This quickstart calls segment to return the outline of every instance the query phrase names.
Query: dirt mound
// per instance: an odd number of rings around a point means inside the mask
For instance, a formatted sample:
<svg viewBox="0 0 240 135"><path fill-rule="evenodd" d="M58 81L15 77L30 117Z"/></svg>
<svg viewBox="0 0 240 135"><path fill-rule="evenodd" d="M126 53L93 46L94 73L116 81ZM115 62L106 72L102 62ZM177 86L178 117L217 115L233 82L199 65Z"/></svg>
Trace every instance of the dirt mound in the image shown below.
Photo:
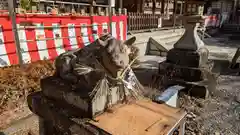
<svg viewBox="0 0 240 135"><path fill-rule="evenodd" d="M6 111L13 109L17 107L23 103L25 98L29 93L34 92L40 90L40 88L39 83L41 78L52 75L54 73L54 69L53 64L51 61L40 61L25 65L21 68L19 67L21 66L13 66L4 68L0 68L0 114Z"/></svg>

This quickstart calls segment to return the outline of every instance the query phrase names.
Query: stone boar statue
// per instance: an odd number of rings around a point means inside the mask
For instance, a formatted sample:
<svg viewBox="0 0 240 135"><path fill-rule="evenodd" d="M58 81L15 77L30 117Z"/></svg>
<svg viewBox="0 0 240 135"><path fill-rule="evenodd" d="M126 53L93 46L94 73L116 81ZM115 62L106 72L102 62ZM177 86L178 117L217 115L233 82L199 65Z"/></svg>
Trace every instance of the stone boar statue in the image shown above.
<svg viewBox="0 0 240 135"><path fill-rule="evenodd" d="M72 82L76 82L79 80L78 77L79 76L86 74L92 71L100 70L108 73L111 77L116 78L118 75L119 71L121 71L127 67L132 59L131 56L137 56L132 54L134 53L138 53L138 49L135 48L137 47L132 46L136 39L136 37L133 37L125 41L122 41L115 38L110 34L107 34L102 36L98 39L84 48L66 52L57 57L55 61L56 72L55 75L59 75L62 79L71 81ZM134 49L134 52L130 51Z"/></svg>

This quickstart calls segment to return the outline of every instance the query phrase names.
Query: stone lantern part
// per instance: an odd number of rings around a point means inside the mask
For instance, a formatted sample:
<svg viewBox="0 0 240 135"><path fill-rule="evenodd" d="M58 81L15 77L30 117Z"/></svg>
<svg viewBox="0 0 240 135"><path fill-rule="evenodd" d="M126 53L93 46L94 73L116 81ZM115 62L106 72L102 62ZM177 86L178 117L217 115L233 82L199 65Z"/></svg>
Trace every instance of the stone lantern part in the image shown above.
<svg viewBox="0 0 240 135"><path fill-rule="evenodd" d="M212 66L212 62L208 60L209 51L205 46L203 42L198 35L197 30L201 21L203 21L205 17L200 15L196 16L192 15L190 16L184 15L179 18L183 20L183 24L185 28L185 32L178 42L174 44L174 48L173 48L168 51L166 61L159 64L159 74L164 76L165 79L161 85L166 86L180 85L185 87L188 94L198 97L207 98L209 94L209 91L214 91L216 87L216 79L212 74L211 70Z"/></svg>
<svg viewBox="0 0 240 135"><path fill-rule="evenodd" d="M184 29L185 27L185 32L184 34L177 43L174 44L174 48L177 49L184 49L194 51L200 50L199 49L204 47L204 43L203 42L200 38L197 32L197 30L201 21L205 18L201 16L183 16L179 18L183 20Z"/></svg>

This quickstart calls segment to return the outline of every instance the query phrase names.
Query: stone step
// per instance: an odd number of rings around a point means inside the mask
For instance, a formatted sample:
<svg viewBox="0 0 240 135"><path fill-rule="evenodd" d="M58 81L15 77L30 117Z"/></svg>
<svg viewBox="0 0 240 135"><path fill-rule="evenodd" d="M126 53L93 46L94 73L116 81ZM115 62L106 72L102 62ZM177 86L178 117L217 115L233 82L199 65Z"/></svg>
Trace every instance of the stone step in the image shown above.
<svg viewBox="0 0 240 135"><path fill-rule="evenodd" d="M173 36L162 39L160 38L155 38L156 41L163 42L164 44L173 43L171 42L176 42L180 39L182 35L178 35L180 34L176 35L173 35Z"/></svg>
<svg viewBox="0 0 240 135"><path fill-rule="evenodd" d="M166 44L173 43L173 42L177 42L180 38L182 35L184 31L183 29L177 29L174 33L173 30L160 31L151 33L146 33L148 34L144 33L138 34L135 35L137 39L137 40L134 45L139 48L140 52L140 56L144 56L146 51L148 41L150 37L151 37L158 42L164 46L166 46ZM169 48L168 46L167 48Z"/></svg>
<svg viewBox="0 0 240 135"><path fill-rule="evenodd" d="M159 42L161 44L167 44L172 43L178 41L181 37L183 35L179 34L171 34L173 35L168 35L165 37L164 38L160 36L157 37L157 36L140 37L136 37L139 38L141 38L141 40L136 41L134 45L138 46L139 45L148 43L150 37L151 37L155 40Z"/></svg>
<svg viewBox="0 0 240 135"><path fill-rule="evenodd" d="M21 119L11 124L8 128L1 130L0 134L1 132L4 135L26 135L31 133L33 135L39 135L39 134L41 135L39 130L40 126L39 128L39 117L34 114L32 114L28 115L28 116Z"/></svg>
<svg viewBox="0 0 240 135"><path fill-rule="evenodd" d="M172 49L173 45L178 41L176 39L175 41L169 42L168 42L164 45L167 45L164 47L169 48L171 47Z"/></svg>
<svg viewBox="0 0 240 135"><path fill-rule="evenodd" d="M174 33L173 30L156 31L155 32L147 33L141 33L135 34L133 35L137 37L137 42L136 40L135 44L139 44L143 42L147 42L149 38L149 37L161 39L165 39L171 37L178 36L176 35L180 35L185 31L182 29L177 29Z"/></svg>

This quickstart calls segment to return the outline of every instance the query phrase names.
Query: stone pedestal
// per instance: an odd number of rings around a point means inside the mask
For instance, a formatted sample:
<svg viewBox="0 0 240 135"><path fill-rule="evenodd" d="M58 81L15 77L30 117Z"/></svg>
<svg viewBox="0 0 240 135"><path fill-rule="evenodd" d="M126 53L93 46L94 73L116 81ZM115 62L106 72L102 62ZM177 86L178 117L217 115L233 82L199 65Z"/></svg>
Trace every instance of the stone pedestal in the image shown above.
<svg viewBox="0 0 240 135"><path fill-rule="evenodd" d="M199 22L201 21L202 17L200 16L184 16L180 19L182 19L184 23L185 32L184 35L180 38L178 42L174 44L174 48L169 51L167 56L167 60L168 62L183 66L195 67L196 68L200 67L206 64L208 60L208 55L209 53L203 42L198 35L197 30L197 29L199 26Z"/></svg>
<svg viewBox="0 0 240 135"><path fill-rule="evenodd" d="M165 82L165 85L172 85L179 84L181 81L181 85L183 85L188 88L189 84L194 85L196 85L193 87L197 87L199 83L200 84L198 88L195 92L191 89L191 92L194 92L192 95L198 95L202 97L207 97L208 95L208 88L207 83L202 84L201 82L205 82L212 83L207 81L209 80L207 77L210 72L211 74L211 68L209 65L208 58L209 52L207 48L205 47L203 42L198 35L197 30L197 29L202 18L201 16L183 16L182 19L184 23L185 31L184 35L182 36L178 42L174 44L174 48L168 51L166 62L160 63L159 68L159 74L164 75L166 79L167 78L164 82ZM200 90L199 87L203 88L205 88ZM201 93L199 94L194 94L195 93Z"/></svg>

